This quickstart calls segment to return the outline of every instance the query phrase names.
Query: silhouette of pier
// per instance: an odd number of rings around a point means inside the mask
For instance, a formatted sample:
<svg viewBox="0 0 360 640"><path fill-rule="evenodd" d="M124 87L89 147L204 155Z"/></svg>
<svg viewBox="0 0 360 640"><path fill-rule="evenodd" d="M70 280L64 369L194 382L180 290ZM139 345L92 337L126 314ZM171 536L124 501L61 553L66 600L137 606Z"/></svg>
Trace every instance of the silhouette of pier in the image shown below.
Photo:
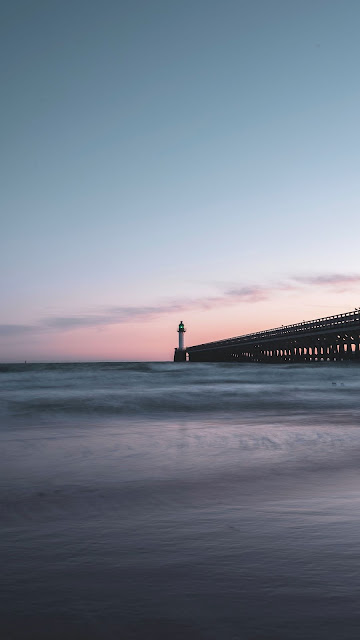
<svg viewBox="0 0 360 640"><path fill-rule="evenodd" d="M350 312L299 323L222 340L192 346L187 348L188 359L192 362L289 362L360 361L360 308Z"/></svg>

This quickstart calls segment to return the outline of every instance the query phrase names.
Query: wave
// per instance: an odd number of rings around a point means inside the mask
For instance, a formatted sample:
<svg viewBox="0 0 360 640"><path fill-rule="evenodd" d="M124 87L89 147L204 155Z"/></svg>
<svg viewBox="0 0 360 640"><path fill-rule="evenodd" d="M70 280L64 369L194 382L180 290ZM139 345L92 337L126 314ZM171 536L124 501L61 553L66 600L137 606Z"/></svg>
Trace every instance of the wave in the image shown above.
<svg viewBox="0 0 360 640"><path fill-rule="evenodd" d="M84 372L89 371L106 371L104 370L114 371L118 370L123 371L130 370L128 371L150 372L154 373L158 369L160 364L163 370L167 365L170 370L180 366L174 363L168 362L164 363L156 362L77 362L73 363L18 363L0 364L0 373L8 374L45 372L47 371L51 372L56 371L63 372L80 371Z"/></svg>
<svg viewBox="0 0 360 640"><path fill-rule="evenodd" d="M316 390L303 393L294 391L282 393L280 389L276 391L258 391L227 389L207 389L195 388L180 394L177 390L130 391L107 394L68 395L63 392L59 398L51 394L33 398L23 398L8 401L7 406L11 414L22 415L104 415L147 415L177 413L199 414L230 413L239 415L244 413L276 415L291 414L326 415L341 412L351 414L352 419L359 419L360 411L357 392L350 390L333 393Z"/></svg>
<svg viewBox="0 0 360 640"><path fill-rule="evenodd" d="M359 393L360 389L360 379L354 367L326 365L322 367L307 365L296 365L272 366L249 364L241 365L229 363L187 365L170 363L89 363L73 364L65 363L26 365L1 365L0 414L6 416L91 416L141 415L146 416L172 414L207 415L211 414L232 413L236 416L244 414L295 415L324 416L346 414L349 419L358 420L360 413Z"/></svg>

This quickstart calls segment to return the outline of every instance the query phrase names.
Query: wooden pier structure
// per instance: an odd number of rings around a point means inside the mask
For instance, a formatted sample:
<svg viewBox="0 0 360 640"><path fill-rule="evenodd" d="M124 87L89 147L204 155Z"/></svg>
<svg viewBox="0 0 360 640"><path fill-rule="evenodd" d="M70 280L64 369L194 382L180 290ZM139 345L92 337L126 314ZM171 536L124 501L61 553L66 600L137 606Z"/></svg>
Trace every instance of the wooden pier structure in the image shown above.
<svg viewBox="0 0 360 640"><path fill-rule="evenodd" d="M197 345L186 348L187 359L192 362L259 362L264 363L289 362L360 361L360 308L350 312L277 328L226 339Z"/></svg>

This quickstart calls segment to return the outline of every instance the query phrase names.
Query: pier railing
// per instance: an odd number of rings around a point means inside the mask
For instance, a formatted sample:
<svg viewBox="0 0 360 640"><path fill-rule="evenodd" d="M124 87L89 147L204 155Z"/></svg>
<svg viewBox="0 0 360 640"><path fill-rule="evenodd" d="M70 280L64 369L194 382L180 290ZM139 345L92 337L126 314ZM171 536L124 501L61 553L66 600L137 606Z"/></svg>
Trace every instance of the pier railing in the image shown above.
<svg viewBox="0 0 360 640"><path fill-rule="evenodd" d="M304 321L300 323L292 324L258 332L246 334L239 336L192 346L187 348L188 352L206 349L214 349L239 345L246 343L257 342L288 337L304 336L310 334L332 331L338 329L342 331L356 327L360 324L360 309L354 309L356 310L345 313L321 318L309 321Z"/></svg>

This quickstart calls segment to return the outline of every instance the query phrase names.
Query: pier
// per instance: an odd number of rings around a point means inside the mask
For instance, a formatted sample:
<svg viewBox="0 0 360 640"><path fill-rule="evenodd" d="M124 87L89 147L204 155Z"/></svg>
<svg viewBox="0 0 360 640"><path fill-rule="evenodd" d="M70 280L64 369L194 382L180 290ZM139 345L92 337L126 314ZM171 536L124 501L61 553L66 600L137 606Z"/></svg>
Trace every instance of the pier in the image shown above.
<svg viewBox="0 0 360 640"><path fill-rule="evenodd" d="M259 362L264 363L289 362L360 361L360 309L356 309L347 313L317 319L226 339L192 346L186 348L187 358L192 362ZM185 354L181 353L184 361Z"/></svg>

